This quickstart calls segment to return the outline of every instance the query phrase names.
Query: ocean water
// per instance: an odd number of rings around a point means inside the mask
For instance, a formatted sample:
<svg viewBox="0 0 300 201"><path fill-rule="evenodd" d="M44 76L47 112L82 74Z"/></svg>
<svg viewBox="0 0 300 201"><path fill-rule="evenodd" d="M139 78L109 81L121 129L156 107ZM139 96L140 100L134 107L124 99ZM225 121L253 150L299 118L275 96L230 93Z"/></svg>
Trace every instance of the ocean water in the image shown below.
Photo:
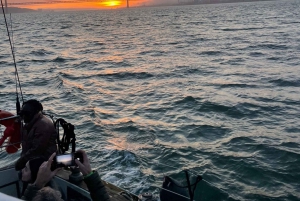
<svg viewBox="0 0 300 201"><path fill-rule="evenodd" d="M164 175L180 175L181 170L188 169L193 173L201 175L205 181L201 181L196 193L196 200L250 200L265 201L300 200L300 120L300 1L281 1L189 6L135 8L120 10L12 14L13 39L19 75L25 100L35 98L41 101L46 112L75 124L77 137L77 147L87 151L93 167L107 180L136 194L147 190L158 194ZM14 69L3 16L0 20L0 76L0 108L15 113L15 92ZM11 164L18 159L18 154L8 155L2 150L0 154L0 166Z"/></svg>

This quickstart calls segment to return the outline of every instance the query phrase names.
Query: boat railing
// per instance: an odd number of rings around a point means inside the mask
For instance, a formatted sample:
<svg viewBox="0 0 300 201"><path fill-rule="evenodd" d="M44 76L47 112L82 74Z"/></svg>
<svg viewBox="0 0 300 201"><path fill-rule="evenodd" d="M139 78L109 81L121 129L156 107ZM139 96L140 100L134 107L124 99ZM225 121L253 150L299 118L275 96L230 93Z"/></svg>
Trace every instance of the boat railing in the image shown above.
<svg viewBox="0 0 300 201"><path fill-rule="evenodd" d="M16 116L13 116L5 118L0 119L0 123L2 121L13 119L19 118L21 116L18 115L14 115Z"/></svg>

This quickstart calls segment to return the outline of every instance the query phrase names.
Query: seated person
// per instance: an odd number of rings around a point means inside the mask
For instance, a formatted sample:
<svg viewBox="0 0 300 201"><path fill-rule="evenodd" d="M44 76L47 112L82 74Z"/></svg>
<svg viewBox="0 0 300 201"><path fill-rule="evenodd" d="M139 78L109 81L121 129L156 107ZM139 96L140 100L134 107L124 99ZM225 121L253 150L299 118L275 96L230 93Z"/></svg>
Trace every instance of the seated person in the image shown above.
<svg viewBox="0 0 300 201"><path fill-rule="evenodd" d="M22 170L22 177L21 179L23 182L34 183L37 177L37 175L39 168L44 161L45 163L45 159L40 157L27 161L26 165Z"/></svg>
<svg viewBox="0 0 300 201"><path fill-rule="evenodd" d="M93 201L110 201L109 195L108 194L101 180L99 175L96 171L92 171L89 161L89 160L84 150L80 150L76 153L81 153L83 157L83 163L82 163L76 159L75 158L75 162L78 166L84 178L84 182L86 183L88 188L90 192L91 197ZM37 196L38 191L41 191L46 185L56 174L60 169L61 168L58 168L53 171L51 171L51 165L56 154L57 153L53 153L47 162L42 163L40 167L38 172L37 177L34 183L29 185L24 195L26 200L31 200L36 196Z"/></svg>
<svg viewBox="0 0 300 201"><path fill-rule="evenodd" d="M28 161L26 164L26 165L22 170L21 179L23 183L23 187L22 194L23 195L29 183L34 183L37 177L37 175L39 168L44 161L45 163L45 159L40 157ZM0 200L10 201L11 200L21 200L7 195L5 194L0 193Z"/></svg>
<svg viewBox="0 0 300 201"><path fill-rule="evenodd" d="M50 119L46 117L42 114L43 108L42 104L38 101L33 99L25 102L20 112L20 115L24 121L25 124L22 131L22 151L21 156L18 160L15 165L15 170L20 170L24 168L27 162L31 159L38 157L42 157L46 158L46 159L50 157L52 153L57 151L56 141L57 133L53 123Z"/></svg>
<svg viewBox="0 0 300 201"><path fill-rule="evenodd" d="M50 197L53 197L57 199L52 199L52 201L62 201L60 192L58 191L56 186L50 179L44 186L47 186L47 189L40 190L35 184L39 170L42 165L46 163L44 158L39 157L41 158L36 158L28 161L25 166L22 170L22 178L23 184L22 199L25 200L46 200L47 194L49 198ZM53 170L53 174L57 172L60 169Z"/></svg>
<svg viewBox="0 0 300 201"><path fill-rule="evenodd" d="M60 192L55 190L50 187L45 187L41 189L37 192L36 196L31 200L34 201L63 201L61 197L61 196Z"/></svg>

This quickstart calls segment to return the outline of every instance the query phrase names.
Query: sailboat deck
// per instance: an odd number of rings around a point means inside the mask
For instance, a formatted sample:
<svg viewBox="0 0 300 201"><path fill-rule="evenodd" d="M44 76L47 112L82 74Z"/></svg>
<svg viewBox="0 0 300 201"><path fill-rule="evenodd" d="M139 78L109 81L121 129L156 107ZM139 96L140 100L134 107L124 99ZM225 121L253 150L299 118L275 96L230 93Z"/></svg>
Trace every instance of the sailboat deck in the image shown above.
<svg viewBox="0 0 300 201"><path fill-rule="evenodd" d="M65 200L74 200L89 201L91 200L89 192L85 183L82 180L78 185L73 184L69 181L69 177L72 171L64 169L57 173L57 174L53 179L58 186ZM22 183L18 177L18 173L13 166L8 167L0 168L0 192L17 198L21 198L20 191L21 193ZM111 201L138 201L138 196L129 193L132 199L128 199L119 194L125 190L107 182L102 180L109 195Z"/></svg>
<svg viewBox="0 0 300 201"><path fill-rule="evenodd" d="M104 184L107 191L110 197L111 201L127 201L129 200L118 193L123 192L125 191L125 190L111 184L110 183L103 180L102 179L103 184ZM61 178L66 181L69 181L69 176L71 173L70 171L66 170L62 170L58 172L56 176ZM88 191L86 184L82 181L77 185L77 186ZM137 201L139 199L133 195L133 201Z"/></svg>

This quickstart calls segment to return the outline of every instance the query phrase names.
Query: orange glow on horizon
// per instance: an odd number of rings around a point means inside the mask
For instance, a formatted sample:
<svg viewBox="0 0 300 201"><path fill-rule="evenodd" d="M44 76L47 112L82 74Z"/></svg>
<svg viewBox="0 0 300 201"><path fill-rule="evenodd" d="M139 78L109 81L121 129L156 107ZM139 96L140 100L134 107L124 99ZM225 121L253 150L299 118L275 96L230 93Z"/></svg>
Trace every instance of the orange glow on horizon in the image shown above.
<svg viewBox="0 0 300 201"><path fill-rule="evenodd" d="M103 9L122 8L126 8L127 6L127 0L99 0L98 2L94 2L76 3L64 3L44 4L23 5L16 6L18 7L32 9L37 10L39 9L52 10L77 9L75 10L88 9ZM146 2L149 2L149 0L136 0L131 2L130 0L129 1L130 7L134 7L138 6L145 5Z"/></svg>

